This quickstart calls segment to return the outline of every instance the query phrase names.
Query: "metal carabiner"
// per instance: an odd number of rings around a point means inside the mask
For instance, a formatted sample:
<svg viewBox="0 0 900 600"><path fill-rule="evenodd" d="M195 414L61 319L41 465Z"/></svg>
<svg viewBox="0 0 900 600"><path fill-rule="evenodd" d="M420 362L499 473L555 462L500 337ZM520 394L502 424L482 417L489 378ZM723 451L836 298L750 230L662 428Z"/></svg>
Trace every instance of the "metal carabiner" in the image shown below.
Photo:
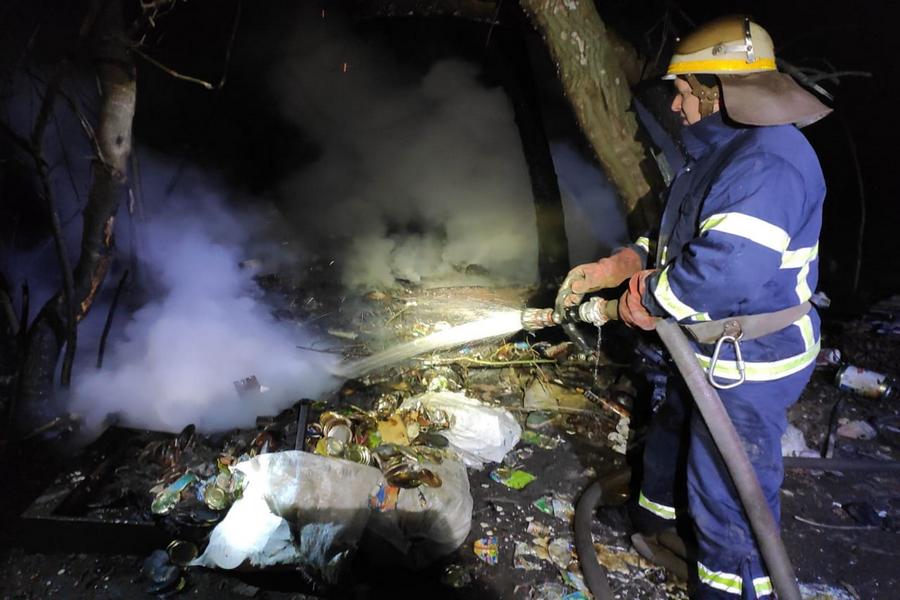
<svg viewBox="0 0 900 600"><path fill-rule="evenodd" d="M743 360L740 348L740 343L743 333L739 323L736 321L729 321L725 323L723 333L716 342L707 375L708 382L715 388L725 390L734 388L742 384L745 380L745 364ZM722 346L726 342L730 342L734 347L735 359L739 375L737 382L728 384L720 383L716 381L714 373Z"/></svg>

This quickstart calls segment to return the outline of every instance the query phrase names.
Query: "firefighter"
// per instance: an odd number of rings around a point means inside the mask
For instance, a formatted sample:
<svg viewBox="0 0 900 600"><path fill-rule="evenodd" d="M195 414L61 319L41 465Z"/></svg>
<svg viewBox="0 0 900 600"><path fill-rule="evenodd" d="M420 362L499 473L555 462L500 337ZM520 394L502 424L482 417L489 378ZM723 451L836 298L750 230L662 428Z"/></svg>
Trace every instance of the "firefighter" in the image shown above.
<svg viewBox="0 0 900 600"><path fill-rule="evenodd" d="M797 127L817 121L831 110L777 69L772 39L764 29L746 16L729 16L707 23L679 42L666 74L676 88L671 110L681 116L686 163L671 184L657 235L644 236L606 259L572 268L560 292L569 306L579 303L585 293L628 283L619 301L620 319L631 327L652 330L656 318L674 318L693 334L696 357L717 389L744 445L775 518L779 520L779 490L784 475L780 441L787 424L786 413L809 380L820 345L820 319L808 302L816 287L818 243L825 186L817 156ZM645 446L637 525L645 534L634 537L638 549L658 540L651 535L673 527L682 510L676 474L680 460L686 461L687 509L697 541L696 598L763 598L774 592L737 494L718 452L679 375L669 376L666 400L655 410ZM679 443L685 427L689 431L687 447Z"/></svg>

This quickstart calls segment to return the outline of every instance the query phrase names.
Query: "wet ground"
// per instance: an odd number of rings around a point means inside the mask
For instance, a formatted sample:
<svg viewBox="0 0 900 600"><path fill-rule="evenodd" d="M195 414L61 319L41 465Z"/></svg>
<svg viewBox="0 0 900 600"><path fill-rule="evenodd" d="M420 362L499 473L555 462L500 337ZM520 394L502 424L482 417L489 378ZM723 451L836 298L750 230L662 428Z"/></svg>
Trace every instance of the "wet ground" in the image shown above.
<svg viewBox="0 0 900 600"><path fill-rule="evenodd" d="M489 477L494 465L469 473L474 506L470 534L459 550L419 574L371 566L359 557L345 586L336 591L320 588L297 573L238 574L196 569L185 572L185 586L171 597L196 598L271 598L336 597L359 598L532 598L540 590L573 593L577 586L565 581L554 561L532 555L516 556L517 542L530 551L553 544L556 562L567 562L564 542L572 537L570 515L548 513L547 506L566 507L596 477L626 464L625 457L611 449L607 437L617 421L588 406L558 416L535 431L555 440L554 449L521 442L506 462L537 477L522 490L511 489ZM782 494L784 539L801 583L826 585L848 598L896 599L900 578L900 475L891 473L845 471L840 473L788 470ZM147 554L121 554L54 552L54 539L30 540L44 551L23 551L14 518L72 459L63 447L36 441L9 448L2 460L6 497L1 508L3 549L0 553L0 598L150 598L141 569ZM819 370L791 413L791 422L804 433L808 447L819 451L838 426L862 420L876 431L873 440L836 436L830 444L833 457L873 460L900 460L900 399L875 400L858 397L833 385L833 368ZM609 570L617 599L687 598L685 586L663 570L641 561L629 548L630 525L623 509L606 509L593 524L594 539ZM844 361L897 376L900 363L900 336L877 332L870 320L827 320L824 345L841 349ZM470 396L515 408L522 406L522 390L535 376L538 366L480 367L471 361L452 365ZM578 391L579 376L592 379L592 364L573 360L565 370L540 365L542 377ZM622 375L627 369L608 364L599 374L604 391L614 388L641 395ZM477 540L494 537L497 544L497 564L483 562L472 551ZM484 359L507 360L516 356L496 354L497 347ZM412 379L421 376L421 369L396 373ZM450 358L483 356L471 349ZM397 323L416 311L407 310ZM368 319L383 318L370 311Z"/></svg>

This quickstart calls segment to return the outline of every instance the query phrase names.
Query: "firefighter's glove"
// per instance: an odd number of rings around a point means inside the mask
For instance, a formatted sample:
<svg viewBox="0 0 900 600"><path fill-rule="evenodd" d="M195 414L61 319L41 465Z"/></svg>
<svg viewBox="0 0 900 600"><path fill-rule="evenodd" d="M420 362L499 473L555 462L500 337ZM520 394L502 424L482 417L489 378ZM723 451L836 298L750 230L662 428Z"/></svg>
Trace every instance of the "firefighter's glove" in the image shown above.
<svg viewBox="0 0 900 600"><path fill-rule="evenodd" d="M646 278L657 270L643 270L634 274L629 281L627 291L622 294L618 304L619 318L630 327L636 327L647 331L655 329L656 318L650 315L642 303L642 299L646 290Z"/></svg>
<svg viewBox="0 0 900 600"><path fill-rule="evenodd" d="M616 287L642 268L642 260L636 251L631 248L623 248L611 256L592 263L582 264L571 269L561 286L559 294L564 296L563 303L565 307L575 306L582 301L584 294L604 289Z"/></svg>

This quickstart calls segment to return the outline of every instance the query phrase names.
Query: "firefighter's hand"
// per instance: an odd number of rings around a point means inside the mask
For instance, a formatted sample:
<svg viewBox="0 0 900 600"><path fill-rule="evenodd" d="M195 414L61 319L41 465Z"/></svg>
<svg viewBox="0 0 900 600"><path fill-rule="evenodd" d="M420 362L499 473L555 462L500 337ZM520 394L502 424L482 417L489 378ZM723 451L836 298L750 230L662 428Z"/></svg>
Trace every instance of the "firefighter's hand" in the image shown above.
<svg viewBox="0 0 900 600"><path fill-rule="evenodd" d="M605 258L597 262L579 265L570 270L560 289L560 293L564 294L563 304L566 308L577 305L582 301L584 294L606 288L609 277L610 263L609 259Z"/></svg>
<svg viewBox="0 0 900 600"><path fill-rule="evenodd" d="M560 294L564 295L563 303L566 308L579 304L586 293L616 287L642 268L642 261L639 255L631 248L623 248L610 257L602 259L596 262L579 265L570 270L560 289Z"/></svg>
<svg viewBox="0 0 900 600"><path fill-rule="evenodd" d="M646 290L646 280L649 275L655 272L655 270L644 270L636 273L630 278L627 291L622 294L618 304L619 319L630 327L636 327L647 331L655 329L656 319L647 310L642 303L642 298Z"/></svg>

